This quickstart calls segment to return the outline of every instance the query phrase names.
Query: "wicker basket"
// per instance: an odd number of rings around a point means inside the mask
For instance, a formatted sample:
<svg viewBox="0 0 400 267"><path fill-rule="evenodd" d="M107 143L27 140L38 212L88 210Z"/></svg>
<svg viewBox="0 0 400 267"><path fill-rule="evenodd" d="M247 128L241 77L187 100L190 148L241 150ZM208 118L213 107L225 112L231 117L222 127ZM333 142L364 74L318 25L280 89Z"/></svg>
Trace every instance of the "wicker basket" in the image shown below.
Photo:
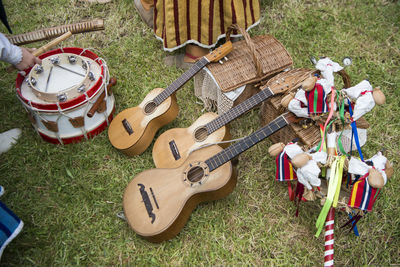
<svg viewBox="0 0 400 267"><path fill-rule="evenodd" d="M256 83L266 79L293 65L292 59L286 49L277 39L270 35L257 36L251 39L249 34L244 30L236 25L232 25L227 32L226 39L229 40L232 30L239 30L246 39L232 44L234 48L228 57L230 59L222 64L214 63L209 65L208 68L214 77L217 83L223 92L228 92L247 84Z"/></svg>
<svg viewBox="0 0 400 267"><path fill-rule="evenodd" d="M258 36L251 38L247 32L233 24L228 30L226 39L230 38L231 31L236 30L241 32L246 40L239 41L233 43L234 50L227 56L228 60L221 63L211 63L195 76L195 94L204 102L206 110L217 110L220 115L259 91L257 86L260 81L265 82L270 78L280 72L292 66L292 59L283 45L276 39L272 36L268 35ZM243 91L236 99L232 100L224 94L234 90L245 85L246 87Z"/></svg>
<svg viewBox="0 0 400 267"><path fill-rule="evenodd" d="M288 143L297 138L300 145L305 149L309 149L318 144L321 139L320 129L311 119L308 123L307 127L297 124L290 124L289 126L285 127L276 133L270 136L270 139L275 143L279 142ZM287 110L281 106L281 101L284 95L278 95L263 103L261 109L261 124L262 126L267 124ZM297 79L298 83L286 94L291 93L294 95L297 90L305 79L318 72L319 71L308 69L294 69L287 72L283 72L270 79L265 86L268 86L285 76L294 75L298 77ZM345 88L351 87L350 83L350 79L346 72L343 70L337 73L342 77Z"/></svg>

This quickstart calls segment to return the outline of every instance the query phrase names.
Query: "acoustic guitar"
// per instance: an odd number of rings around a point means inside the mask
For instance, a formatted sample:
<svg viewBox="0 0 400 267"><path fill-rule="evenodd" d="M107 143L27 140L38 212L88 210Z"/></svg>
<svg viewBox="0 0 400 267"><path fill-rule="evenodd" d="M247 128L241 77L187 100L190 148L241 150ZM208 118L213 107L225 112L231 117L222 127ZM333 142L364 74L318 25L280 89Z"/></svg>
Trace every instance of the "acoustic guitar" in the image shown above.
<svg viewBox="0 0 400 267"><path fill-rule="evenodd" d="M139 235L152 242L159 242L170 239L178 234L187 221L194 208L201 202L206 201L220 199L231 193L236 185L237 173L230 161L237 156L272 134L291 123L300 120L290 113L285 113L247 137L223 150L220 146L215 145L200 149L190 154L180 167L172 169L150 169L136 175L126 188L123 199L123 205L125 216L131 228Z"/></svg>
<svg viewBox="0 0 400 267"><path fill-rule="evenodd" d="M278 80L251 97L239 104L220 116L214 113L207 113L198 118L189 128L179 128L171 129L165 132L158 137L154 145L152 154L154 163L157 168L174 168L180 166L187 158L190 152L206 144L215 143L231 139L229 128L227 127L228 123L237 118L264 101L277 94L283 93L292 88L295 83L295 79L293 79L289 76ZM229 144L225 143L221 147L225 147Z"/></svg>
<svg viewBox="0 0 400 267"><path fill-rule="evenodd" d="M176 118L179 109L177 104L175 92L180 88L197 73L210 62L215 62L220 60L228 54L232 49L232 43L229 41L224 44L199 60L188 70L164 90L163 88L156 88L149 92L144 99L138 106L126 109L118 114L111 123L108 130L108 136L110 141L113 146L129 156L138 155L145 151L150 144L159 128L167 124Z"/></svg>

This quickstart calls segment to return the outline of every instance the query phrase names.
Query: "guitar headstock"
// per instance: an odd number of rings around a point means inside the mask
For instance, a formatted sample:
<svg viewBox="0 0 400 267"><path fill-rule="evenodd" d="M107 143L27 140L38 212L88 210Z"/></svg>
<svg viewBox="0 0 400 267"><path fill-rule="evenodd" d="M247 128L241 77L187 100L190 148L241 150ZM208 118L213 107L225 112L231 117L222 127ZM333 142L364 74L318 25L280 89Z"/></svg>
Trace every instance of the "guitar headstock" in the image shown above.
<svg viewBox="0 0 400 267"><path fill-rule="evenodd" d="M282 114L282 115L288 123L297 123L306 119L307 118L298 117L291 112L289 112Z"/></svg>
<svg viewBox="0 0 400 267"><path fill-rule="evenodd" d="M274 93L272 94L277 94L284 93L292 89L298 85L298 82L295 76L291 77L290 76L286 76L278 79L275 81L268 82L268 85L269 89Z"/></svg>
<svg viewBox="0 0 400 267"><path fill-rule="evenodd" d="M210 53L205 56L209 62L217 62L228 54L233 50L232 42L230 41L228 41L222 45L214 50Z"/></svg>

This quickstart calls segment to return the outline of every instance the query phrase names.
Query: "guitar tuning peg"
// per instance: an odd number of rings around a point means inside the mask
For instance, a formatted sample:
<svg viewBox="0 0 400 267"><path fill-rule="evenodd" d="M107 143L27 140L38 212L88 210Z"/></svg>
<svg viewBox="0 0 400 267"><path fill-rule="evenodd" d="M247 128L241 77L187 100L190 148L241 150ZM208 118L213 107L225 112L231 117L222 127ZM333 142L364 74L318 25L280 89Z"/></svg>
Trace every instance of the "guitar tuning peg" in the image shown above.
<svg viewBox="0 0 400 267"><path fill-rule="evenodd" d="M230 60L225 56L224 59L226 61Z"/></svg>
<svg viewBox="0 0 400 267"><path fill-rule="evenodd" d="M223 61L221 60L217 61L221 64L223 64Z"/></svg>

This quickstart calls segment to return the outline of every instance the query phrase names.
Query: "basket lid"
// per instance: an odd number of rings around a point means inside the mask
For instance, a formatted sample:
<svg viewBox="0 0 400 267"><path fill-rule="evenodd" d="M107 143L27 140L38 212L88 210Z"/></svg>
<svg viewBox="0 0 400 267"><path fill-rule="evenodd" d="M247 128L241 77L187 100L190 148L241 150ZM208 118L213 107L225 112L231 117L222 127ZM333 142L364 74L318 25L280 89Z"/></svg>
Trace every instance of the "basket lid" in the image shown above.
<svg viewBox="0 0 400 267"><path fill-rule="evenodd" d="M245 40L233 43L234 50L228 55L228 61L225 61L223 64L215 63L208 64L208 68L223 92L231 91L239 87L244 85L261 81L293 65L293 62L291 57L283 45L274 37L270 35L263 35L261 36L257 36L251 39L255 49L255 56L253 57L251 50ZM258 61L261 68L261 78L257 74L257 70L256 65L259 64L254 62L254 57Z"/></svg>

